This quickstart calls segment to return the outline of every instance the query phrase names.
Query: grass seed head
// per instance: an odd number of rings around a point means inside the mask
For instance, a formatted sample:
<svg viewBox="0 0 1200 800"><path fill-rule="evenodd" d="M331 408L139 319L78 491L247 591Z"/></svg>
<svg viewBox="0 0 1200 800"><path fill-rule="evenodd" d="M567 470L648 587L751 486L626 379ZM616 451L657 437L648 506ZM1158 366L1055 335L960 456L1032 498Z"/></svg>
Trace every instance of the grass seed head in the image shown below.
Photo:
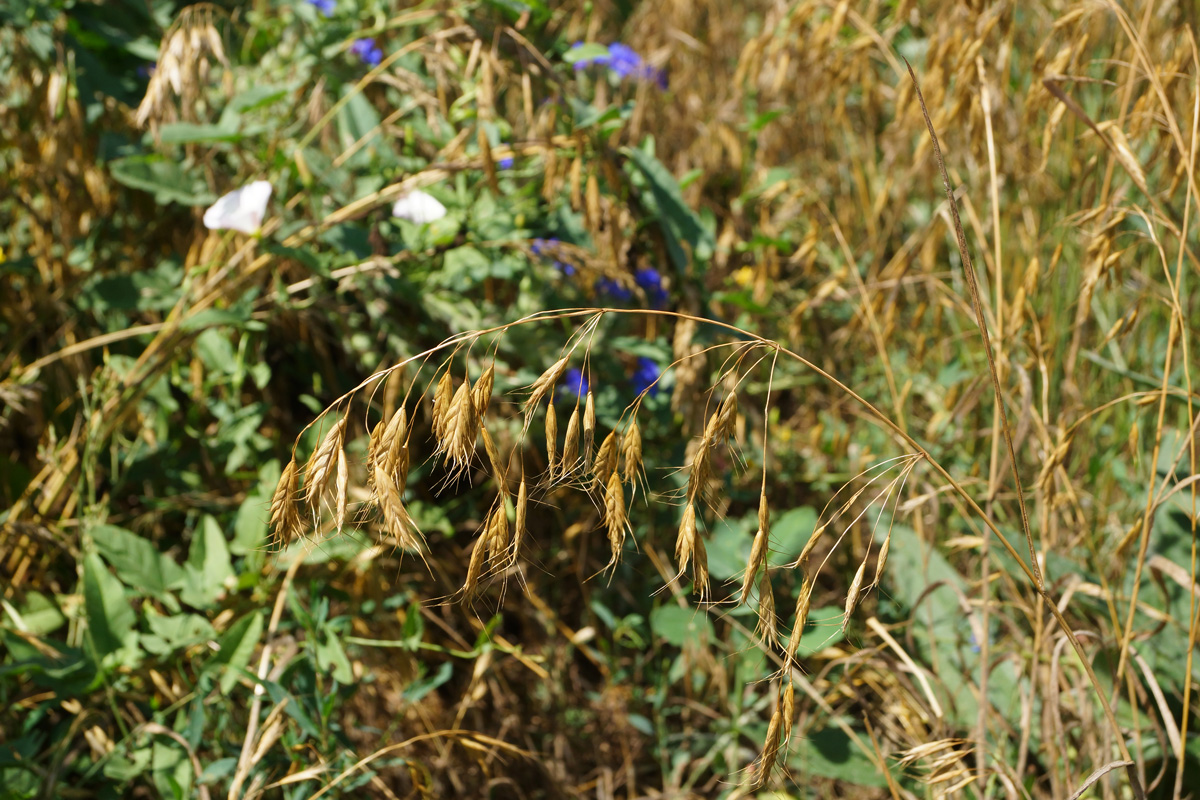
<svg viewBox="0 0 1200 800"><path fill-rule="evenodd" d="M565 434L562 454L561 467L559 474L559 478L565 478L575 470L579 454L580 415L578 405L576 405L569 419Z"/></svg>
<svg viewBox="0 0 1200 800"><path fill-rule="evenodd" d="M696 536L694 542L692 557L694 582L693 591L703 598L708 595L709 585L709 575L706 545L702 537Z"/></svg>
<svg viewBox="0 0 1200 800"><path fill-rule="evenodd" d="M878 555L874 577L871 586L878 586L885 569L890 550L891 534L890 529L887 535Z"/></svg>
<svg viewBox="0 0 1200 800"><path fill-rule="evenodd" d="M623 468L623 480L632 486L636 486L637 477L641 468L642 458L642 439L639 427L635 416L625 433L621 447L624 461Z"/></svg>
<svg viewBox="0 0 1200 800"><path fill-rule="evenodd" d="M511 557L514 562L519 558L521 545L527 531L528 492L526 478L522 476L519 488L515 512L515 521Z"/></svg>
<svg viewBox="0 0 1200 800"><path fill-rule="evenodd" d="M755 779L754 788L758 789L765 785L775 766L779 748L782 726L782 714L777 708L770 720L763 749L759 762L759 767Z"/></svg>
<svg viewBox="0 0 1200 800"><path fill-rule="evenodd" d="M785 671L790 668L795 659L807 621L810 608L811 596L813 585L810 577L806 574L796 602L792 632L786 649Z"/></svg>
<svg viewBox="0 0 1200 800"><path fill-rule="evenodd" d="M486 531L477 538L473 546L462 591L465 597L470 598L475 594L487 555L489 549L488 544L489 537Z"/></svg>
<svg viewBox="0 0 1200 800"><path fill-rule="evenodd" d="M808 541L795 562L799 566L803 566L807 561L820 539L826 527L826 523L820 523L814 530Z"/></svg>
<svg viewBox="0 0 1200 800"><path fill-rule="evenodd" d="M392 476L386 472L382 463L377 460L374 470L374 498L382 514L385 526L395 538L402 549L420 552L424 549L424 540L419 530L403 505L402 496Z"/></svg>
<svg viewBox="0 0 1200 800"><path fill-rule="evenodd" d="M715 434L723 441L734 437L736 432L738 401L736 392L731 390L721 405L716 415L717 426Z"/></svg>
<svg viewBox="0 0 1200 800"><path fill-rule="evenodd" d="M740 603L748 602L750 589L766 559L768 535L761 527L755 535L743 580Z"/></svg>
<svg viewBox="0 0 1200 800"><path fill-rule="evenodd" d="M681 574L685 571L693 553L696 537L695 505L689 502L686 506L681 520L677 536L675 555L678 568Z"/></svg>
<svg viewBox="0 0 1200 800"><path fill-rule="evenodd" d="M473 398L474 403L477 414L481 417L485 415L493 394L495 369L493 363L488 366L480 377L475 386Z"/></svg>
<svg viewBox="0 0 1200 800"><path fill-rule="evenodd" d="M707 495L707 487L711 474L711 450L708 437L701 437L690 463L687 496L689 503L702 502Z"/></svg>
<svg viewBox="0 0 1200 800"><path fill-rule="evenodd" d="M621 446L619 433L612 431L605 437L592 462L592 471L595 481L595 488L599 490L607 486L610 478L615 474L618 460L618 452Z"/></svg>
<svg viewBox="0 0 1200 800"><path fill-rule="evenodd" d="M452 474L459 475L469 470L479 428L478 417L472 398L469 381L464 380L455 393L446 412L443 428L443 438L439 446L445 456L446 463Z"/></svg>
<svg viewBox="0 0 1200 800"><path fill-rule="evenodd" d="M556 411L551 403L547 408L545 422L545 431L547 454L547 479L552 482L556 471L556 459L558 428Z"/></svg>
<svg viewBox="0 0 1200 800"><path fill-rule="evenodd" d="M776 609L773 591L768 571L763 570L759 588L758 620L756 628L756 633L762 642L770 644L776 641L777 635Z"/></svg>
<svg viewBox="0 0 1200 800"><path fill-rule="evenodd" d="M585 407L582 426L583 440L583 456L585 465L591 462L596 426L596 417L594 395L589 389L586 396Z"/></svg>
<svg viewBox="0 0 1200 800"><path fill-rule="evenodd" d="M432 420L432 428L435 440L440 442L444 437L444 430L446 423L446 418L453 393L452 380L448 369L440 378L435 391Z"/></svg>
<svg viewBox="0 0 1200 800"><path fill-rule="evenodd" d="M338 448L337 457L335 492L336 496L335 511L335 526L338 531L343 530L348 504L348 489L349 477L348 464L344 449Z"/></svg>
<svg viewBox="0 0 1200 800"><path fill-rule="evenodd" d="M502 498L495 505L490 517L486 535L488 542L488 559L494 565L500 562L501 556L505 554L510 543L510 530L505 503Z"/></svg>
<svg viewBox="0 0 1200 800"><path fill-rule="evenodd" d="M565 356L557 361L540 376L530 387L531 393L525 404L526 424L532 417L534 411L548 395L561 376L566 367L569 357Z"/></svg>
<svg viewBox="0 0 1200 800"><path fill-rule="evenodd" d="M605 520L610 546L610 566L614 565L619 561L629 524L626 509L623 485L619 475L614 471L608 480L605 492Z"/></svg>
<svg viewBox="0 0 1200 800"><path fill-rule="evenodd" d="M502 495L508 497L508 488L506 480L507 470L500 458L497 446L485 425L480 425L480 432L493 474L495 480Z"/></svg>
<svg viewBox="0 0 1200 800"><path fill-rule="evenodd" d="M851 615L858 602L861 591L866 565L866 560L865 558L858 568L848 591L846 600L842 627L844 632Z"/></svg>
<svg viewBox="0 0 1200 800"><path fill-rule="evenodd" d="M780 703L781 715L781 732L782 738L786 741L790 740L791 732L794 724L795 714L794 689L793 683L789 680L783 691Z"/></svg>
<svg viewBox="0 0 1200 800"><path fill-rule="evenodd" d="M301 521L295 498L298 488L298 469L295 461L291 460L284 469L277 484L270 503L269 523L273 533L273 538L277 546L282 546L293 540L300 533Z"/></svg>
<svg viewBox="0 0 1200 800"><path fill-rule="evenodd" d="M305 467L306 501L315 513L319 511L318 506L321 496L334 473L337 455L341 451L346 422L344 417L339 419L327 433L319 445L313 452Z"/></svg>

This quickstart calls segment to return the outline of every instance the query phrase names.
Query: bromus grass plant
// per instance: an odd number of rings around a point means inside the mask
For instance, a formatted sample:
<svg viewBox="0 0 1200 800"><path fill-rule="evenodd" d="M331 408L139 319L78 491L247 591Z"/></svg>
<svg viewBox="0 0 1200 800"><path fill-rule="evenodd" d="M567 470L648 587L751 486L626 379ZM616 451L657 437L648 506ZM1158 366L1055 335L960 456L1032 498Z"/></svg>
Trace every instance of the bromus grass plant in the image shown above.
<svg viewBox="0 0 1200 800"><path fill-rule="evenodd" d="M0 602L0 796L593 798L1186 798L1200 792L1194 654L1199 636L1195 355L1200 65L1191 5L1159 2L658 2L137 1L0 4Z"/></svg>

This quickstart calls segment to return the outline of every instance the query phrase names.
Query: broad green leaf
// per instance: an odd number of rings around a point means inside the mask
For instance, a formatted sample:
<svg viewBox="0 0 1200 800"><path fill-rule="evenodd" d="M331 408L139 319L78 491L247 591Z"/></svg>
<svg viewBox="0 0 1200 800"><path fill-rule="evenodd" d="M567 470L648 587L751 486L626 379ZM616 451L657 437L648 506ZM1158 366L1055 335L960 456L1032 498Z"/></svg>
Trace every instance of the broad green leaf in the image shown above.
<svg viewBox="0 0 1200 800"><path fill-rule="evenodd" d="M863 751L839 728L830 727L805 737L793 737L794 751L787 762L797 774L840 780L859 786L886 787L887 781Z"/></svg>
<svg viewBox="0 0 1200 800"><path fill-rule="evenodd" d="M143 634L140 638L141 645L150 653L161 656L187 646L212 639L216 636L212 626L205 618L195 614L181 613L167 616L151 613L146 616L151 634Z"/></svg>
<svg viewBox="0 0 1200 800"><path fill-rule="evenodd" d="M7 601L3 601L5 609L16 613L13 619L14 627L24 632L40 636L51 633L59 628L67 620L51 598L37 591L28 591L26 596L24 605L18 610L11 607Z"/></svg>
<svg viewBox="0 0 1200 800"><path fill-rule="evenodd" d="M319 667L323 670L330 672L339 683L347 685L353 682L354 677L350 662L335 632L327 630L326 635L316 646L315 653Z"/></svg>
<svg viewBox="0 0 1200 800"><path fill-rule="evenodd" d="M222 693L229 694L240 676L241 671L245 669L260 639L263 628L262 614L255 612L251 612L241 618L222 634L218 640L218 651L205 668L209 670L220 670L219 684Z"/></svg>
<svg viewBox="0 0 1200 800"><path fill-rule="evenodd" d="M159 552L151 542L125 529L113 525L102 524L89 527L89 531L99 551L114 569L123 582L136 592L144 592L156 597L165 595L169 587L178 583L183 578L183 570L169 557Z"/></svg>
<svg viewBox="0 0 1200 800"><path fill-rule="evenodd" d="M161 142L165 144L183 144L201 142L214 142L219 141L236 142L241 140L242 134L237 130L224 125L204 124L181 122L162 124L159 135Z"/></svg>
<svg viewBox="0 0 1200 800"><path fill-rule="evenodd" d="M89 633L97 652L102 656L115 652L124 645L126 636L132 632L135 621L135 614L125 597L124 586L108 569L97 553L91 553L85 557L83 582L84 606Z"/></svg>
<svg viewBox="0 0 1200 800"><path fill-rule="evenodd" d="M209 606L235 585L235 576L228 547L224 535L215 519L207 514L194 533L187 562L184 566L184 578L180 597L185 603L200 608Z"/></svg>
<svg viewBox="0 0 1200 800"><path fill-rule="evenodd" d="M655 636L677 647L682 647L687 643L713 642L714 632L712 623L704 611L693 608L685 608L672 604L657 607L651 612L650 619L651 629Z"/></svg>
<svg viewBox="0 0 1200 800"><path fill-rule="evenodd" d="M812 507L801 506L783 512L771 520L770 554L769 563L775 567L794 561L799 555L813 534L817 524L818 514Z"/></svg>
<svg viewBox="0 0 1200 800"><path fill-rule="evenodd" d="M179 163L154 156L131 156L112 161L109 165L110 172L115 180L129 187L153 193L160 204L175 202L190 206L209 205L217 199L204 185L202 181L187 173Z"/></svg>
<svg viewBox="0 0 1200 800"><path fill-rule="evenodd" d="M658 159L639 148L627 148L622 150L646 178L651 190L654 202L661 216L660 223L669 252L678 272L683 273L688 269L688 259L682 245L688 243L694 257L700 261L711 257L715 243L713 234L703 224L699 216L685 202L678 184L674 177Z"/></svg>

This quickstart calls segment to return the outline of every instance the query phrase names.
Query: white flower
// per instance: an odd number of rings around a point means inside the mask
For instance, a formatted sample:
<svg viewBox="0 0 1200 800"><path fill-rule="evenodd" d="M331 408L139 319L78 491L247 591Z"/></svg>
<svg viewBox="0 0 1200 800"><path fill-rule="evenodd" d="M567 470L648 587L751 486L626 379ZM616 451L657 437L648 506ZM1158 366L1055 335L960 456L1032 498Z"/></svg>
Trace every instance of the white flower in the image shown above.
<svg viewBox="0 0 1200 800"><path fill-rule="evenodd" d="M413 190L399 198L394 205L392 212L393 217L407 220L417 224L426 224L442 218L446 215L447 211L443 204L429 194L419 190Z"/></svg>
<svg viewBox="0 0 1200 800"><path fill-rule="evenodd" d="M203 218L204 225L211 230L233 230L248 234L255 234L261 227L268 202L272 193L272 185L266 181L255 181L223 196L206 211Z"/></svg>

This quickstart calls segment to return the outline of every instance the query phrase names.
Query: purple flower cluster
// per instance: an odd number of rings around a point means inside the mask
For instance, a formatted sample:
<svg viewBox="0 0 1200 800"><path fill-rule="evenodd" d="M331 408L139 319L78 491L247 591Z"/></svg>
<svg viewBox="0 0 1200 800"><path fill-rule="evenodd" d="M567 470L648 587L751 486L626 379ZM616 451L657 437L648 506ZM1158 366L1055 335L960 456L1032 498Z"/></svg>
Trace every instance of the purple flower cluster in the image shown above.
<svg viewBox="0 0 1200 800"><path fill-rule="evenodd" d="M556 238L542 239L533 239L530 249L534 256L550 258L553 257L553 250L560 242ZM568 277L574 276L577 271L574 265L568 262L554 259L553 266L563 274Z"/></svg>
<svg viewBox="0 0 1200 800"><path fill-rule="evenodd" d="M560 387L563 392L574 396L581 399L586 397L590 389L590 384L585 374L579 368L573 367L567 369L563 374L562 383Z"/></svg>
<svg viewBox="0 0 1200 800"><path fill-rule="evenodd" d="M624 302L629 301L632 297L632 292L616 280L609 278L600 278L595 285L596 291L601 295L617 301Z"/></svg>
<svg viewBox="0 0 1200 800"><path fill-rule="evenodd" d="M512 168L514 164L514 157L504 157L497 162L497 166L502 170L507 170Z"/></svg>
<svg viewBox="0 0 1200 800"><path fill-rule="evenodd" d="M667 89L667 79L665 71L657 69L646 63L640 55L630 47L620 42L614 42L608 46L606 53L592 58L582 59L574 63L574 68L578 71L593 65L605 66L622 80L629 78L653 81L662 89ZM574 47L581 47L583 42L575 42Z"/></svg>
<svg viewBox="0 0 1200 800"><path fill-rule="evenodd" d="M635 282L646 294L647 298L655 308L661 308L665 305L668 298L668 294L663 284L663 278L655 268L646 267L638 270L635 275Z"/></svg>
<svg viewBox="0 0 1200 800"><path fill-rule="evenodd" d="M645 392L650 396L657 396L659 389L657 382L661 375L661 371L656 362L648 357L638 357L636 368L630 380L636 393L640 395Z"/></svg>
<svg viewBox="0 0 1200 800"><path fill-rule="evenodd" d="M308 0L309 4L314 6L327 18L332 16L336 9L336 0Z"/></svg>
<svg viewBox="0 0 1200 800"><path fill-rule="evenodd" d="M373 67L378 65L382 60L384 55L382 49L377 46L375 39L370 37L357 39L350 47L350 52L359 57L362 62L367 65Z"/></svg>

